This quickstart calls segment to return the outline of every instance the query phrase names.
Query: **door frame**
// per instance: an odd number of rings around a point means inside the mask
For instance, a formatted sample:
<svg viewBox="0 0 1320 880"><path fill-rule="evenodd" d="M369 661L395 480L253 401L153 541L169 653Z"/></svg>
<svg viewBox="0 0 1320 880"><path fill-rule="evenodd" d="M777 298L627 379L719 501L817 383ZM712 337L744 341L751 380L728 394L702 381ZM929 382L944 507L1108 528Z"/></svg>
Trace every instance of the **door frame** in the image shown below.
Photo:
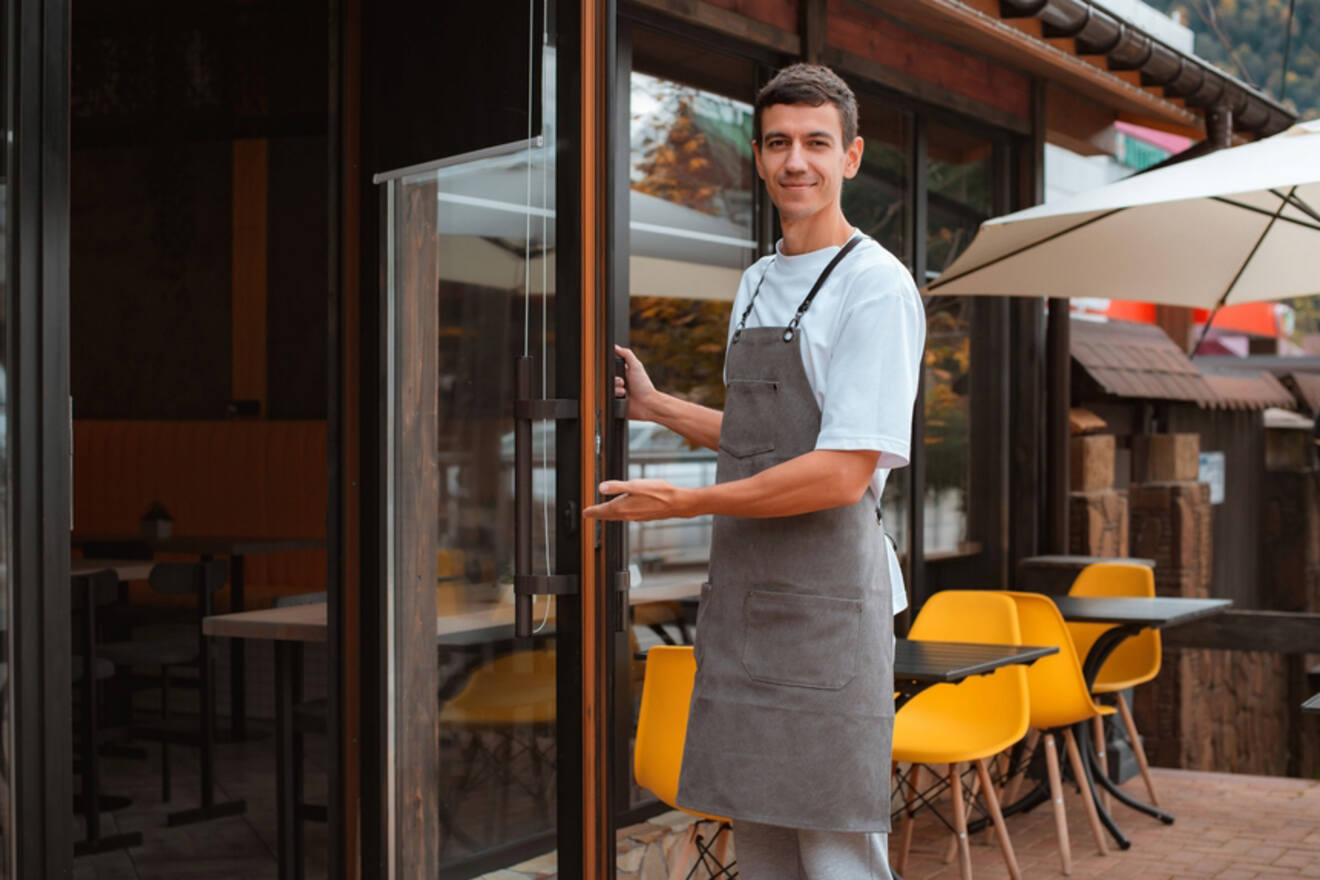
<svg viewBox="0 0 1320 880"><path fill-rule="evenodd" d="M71 403L69 397L69 8L63 0L9 0L5 10L8 63L4 90L13 142L7 154L8 239L5 292L6 306L7 447L10 455L9 481L9 664L13 778L13 827L17 878L70 876L73 862L72 791L71 672L69 558L71 507Z"/></svg>

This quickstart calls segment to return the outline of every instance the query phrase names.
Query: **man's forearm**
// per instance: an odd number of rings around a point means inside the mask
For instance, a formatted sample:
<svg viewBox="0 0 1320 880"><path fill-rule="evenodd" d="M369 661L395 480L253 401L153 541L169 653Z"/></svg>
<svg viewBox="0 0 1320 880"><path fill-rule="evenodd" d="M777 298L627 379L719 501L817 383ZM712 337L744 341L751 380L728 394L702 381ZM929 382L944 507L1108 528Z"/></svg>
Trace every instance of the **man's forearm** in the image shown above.
<svg viewBox="0 0 1320 880"><path fill-rule="evenodd" d="M688 495L683 506L691 510L688 516L715 514L751 518L765 518L797 515L857 503L869 485L879 453L866 451L815 450L764 470L751 477L694 489L679 490Z"/></svg>
<svg viewBox="0 0 1320 880"><path fill-rule="evenodd" d="M714 450L718 448L723 413L717 410L683 400L667 394L657 393L651 408L654 421L696 443L701 446Z"/></svg>

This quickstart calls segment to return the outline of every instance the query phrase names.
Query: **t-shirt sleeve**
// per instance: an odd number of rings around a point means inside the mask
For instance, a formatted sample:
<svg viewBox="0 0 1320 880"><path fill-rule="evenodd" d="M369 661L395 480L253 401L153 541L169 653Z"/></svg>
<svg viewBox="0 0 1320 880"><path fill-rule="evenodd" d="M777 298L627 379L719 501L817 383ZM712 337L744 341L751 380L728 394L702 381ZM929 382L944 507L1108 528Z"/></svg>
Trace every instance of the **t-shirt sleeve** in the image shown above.
<svg viewBox="0 0 1320 880"><path fill-rule="evenodd" d="M879 267L853 281L868 286L841 317L826 374L821 427L815 448L833 450L876 450L881 452L878 468L904 467L909 462L912 414L925 340L925 311L911 278L898 267Z"/></svg>

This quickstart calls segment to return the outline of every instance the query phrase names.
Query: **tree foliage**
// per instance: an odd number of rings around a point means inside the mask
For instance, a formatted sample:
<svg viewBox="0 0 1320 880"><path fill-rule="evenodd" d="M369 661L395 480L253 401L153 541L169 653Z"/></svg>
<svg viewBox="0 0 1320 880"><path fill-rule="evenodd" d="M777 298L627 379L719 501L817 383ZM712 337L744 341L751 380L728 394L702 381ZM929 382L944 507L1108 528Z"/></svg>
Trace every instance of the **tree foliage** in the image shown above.
<svg viewBox="0 0 1320 880"><path fill-rule="evenodd" d="M1294 0L1286 89L1283 89L1283 56L1285 45L1285 24L1288 18L1289 0L1149 0L1155 7L1168 14L1179 13L1196 35L1195 52L1236 77L1282 100L1306 120L1320 117L1320 2L1316 0Z"/></svg>

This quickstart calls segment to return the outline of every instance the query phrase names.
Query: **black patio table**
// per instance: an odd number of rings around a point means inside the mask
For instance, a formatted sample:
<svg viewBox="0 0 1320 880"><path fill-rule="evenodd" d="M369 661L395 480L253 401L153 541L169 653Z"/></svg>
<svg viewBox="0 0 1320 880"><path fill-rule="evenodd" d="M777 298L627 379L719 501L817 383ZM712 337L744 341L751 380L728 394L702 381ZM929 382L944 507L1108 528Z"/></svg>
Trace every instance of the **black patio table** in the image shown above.
<svg viewBox="0 0 1320 880"><path fill-rule="evenodd" d="M1320 693L1317 693L1305 701L1302 705L1302 712L1310 714L1320 714Z"/></svg>
<svg viewBox="0 0 1320 880"><path fill-rule="evenodd" d="M71 537L71 545L79 550L88 545L134 547L143 547L154 553L170 553L197 556L205 562L217 556L226 556L229 562L230 612L245 611L245 556L250 555L321 549L326 546L324 538L276 538L259 536L213 535L172 535L164 537L129 533L101 534L74 532ZM231 644L231 740L239 741L247 740L245 686L245 645L240 639Z"/></svg>
<svg viewBox="0 0 1320 880"><path fill-rule="evenodd" d="M898 639L895 646L894 671L895 687L899 694L897 705L901 706L922 690L939 683L955 683L972 676L989 673L1004 666L1029 663L1058 652L1058 646L1018 646Z"/></svg>
<svg viewBox="0 0 1320 880"><path fill-rule="evenodd" d="M1231 600L1170 597L1113 597L1051 596L1064 618L1068 622L1114 624L1095 641L1083 663L1083 673L1088 686L1092 686L1105 661L1124 640L1148 628L1165 629L1222 613L1232 605ZM1135 798L1118 788L1099 764L1093 740L1084 729L1079 729L1078 739L1085 768L1108 792L1125 805L1170 824L1174 822L1173 815ZM1093 786L1091 791L1101 820L1121 849L1130 849L1130 842L1117 825Z"/></svg>

